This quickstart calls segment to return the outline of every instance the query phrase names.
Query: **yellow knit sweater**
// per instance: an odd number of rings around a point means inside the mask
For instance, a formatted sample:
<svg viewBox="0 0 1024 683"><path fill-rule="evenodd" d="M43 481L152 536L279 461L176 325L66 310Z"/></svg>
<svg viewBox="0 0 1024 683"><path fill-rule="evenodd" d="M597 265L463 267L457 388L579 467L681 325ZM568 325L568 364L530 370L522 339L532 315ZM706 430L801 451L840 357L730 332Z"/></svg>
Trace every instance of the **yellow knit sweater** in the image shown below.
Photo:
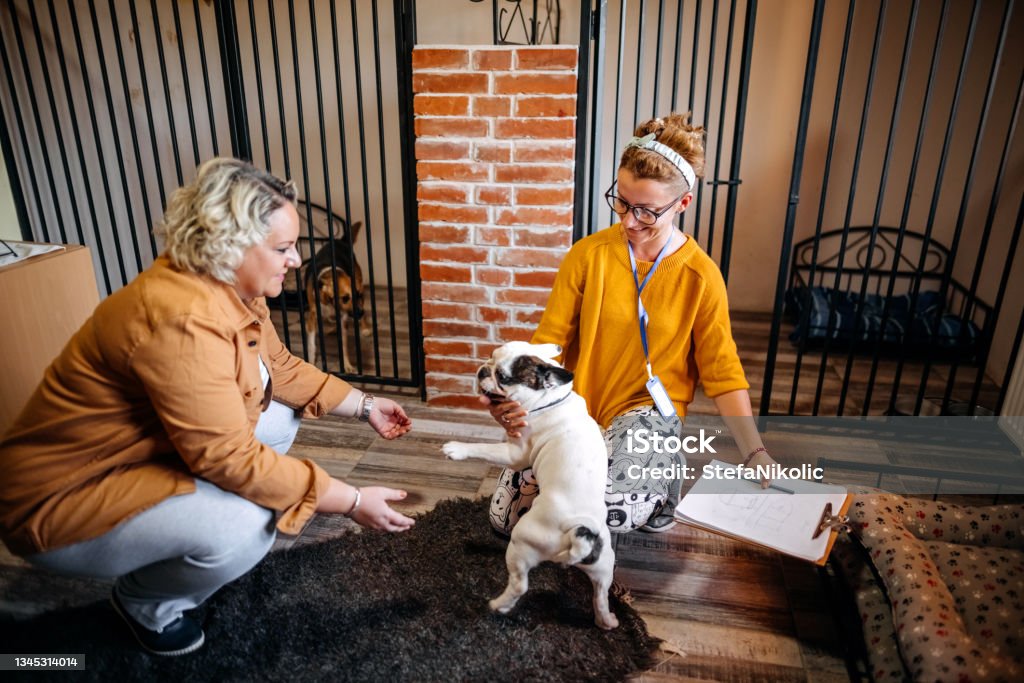
<svg viewBox="0 0 1024 683"><path fill-rule="evenodd" d="M653 403L645 386L647 376L638 320L636 287L629 261L626 235L619 223L575 243L561 265L543 317L532 339L533 343L555 343L563 346L563 364L575 373L574 389L586 399L590 414L605 428L616 416L636 406ZM748 387L731 332L725 283L716 265L691 237L679 250L664 258L641 295L649 317L648 341L653 372L660 378L681 417L685 415L699 378L709 398ZM638 275L642 283L653 262L637 261Z"/></svg>

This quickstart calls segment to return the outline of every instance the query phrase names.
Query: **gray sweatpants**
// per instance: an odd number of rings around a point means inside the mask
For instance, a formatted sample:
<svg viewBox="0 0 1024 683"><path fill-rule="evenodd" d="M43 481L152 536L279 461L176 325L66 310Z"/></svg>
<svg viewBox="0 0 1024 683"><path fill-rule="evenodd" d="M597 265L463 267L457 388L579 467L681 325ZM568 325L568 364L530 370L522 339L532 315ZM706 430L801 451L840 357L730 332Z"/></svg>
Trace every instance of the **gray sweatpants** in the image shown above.
<svg viewBox="0 0 1024 683"><path fill-rule="evenodd" d="M246 573L267 554L275 538L274 513L197 477L195 492L169 498L129 519L103 535L93 539L27 557L31 564L57 573L96 578L116 578L115 590L121 603L131 616L148 628L159 631L179 617L183 611L197 607L223 586ZM290 449L300 422L293 409L273 401L257 422L256 437L282 454Z"/></svg>

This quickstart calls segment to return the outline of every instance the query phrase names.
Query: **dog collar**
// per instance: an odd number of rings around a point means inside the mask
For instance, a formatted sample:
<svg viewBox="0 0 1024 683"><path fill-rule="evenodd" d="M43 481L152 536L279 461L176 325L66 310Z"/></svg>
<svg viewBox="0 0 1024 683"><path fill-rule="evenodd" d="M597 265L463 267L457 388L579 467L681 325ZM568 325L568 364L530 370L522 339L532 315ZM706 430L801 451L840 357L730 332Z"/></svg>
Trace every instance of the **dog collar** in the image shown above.
<svg viewBox="0 0 1024 683"><path fill-rule="evenodd" d="M565 395L559 398L552 402L528 412L529 415L533 415L555 406L563 402L573 393L571 389Z"/></svg>

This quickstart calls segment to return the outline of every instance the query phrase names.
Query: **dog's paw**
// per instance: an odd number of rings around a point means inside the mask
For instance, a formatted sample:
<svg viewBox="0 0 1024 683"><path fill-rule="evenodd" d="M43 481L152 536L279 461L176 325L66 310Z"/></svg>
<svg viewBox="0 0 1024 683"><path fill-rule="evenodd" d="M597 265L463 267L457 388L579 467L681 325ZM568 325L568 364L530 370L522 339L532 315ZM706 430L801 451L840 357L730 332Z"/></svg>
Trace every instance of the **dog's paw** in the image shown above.
<svg viewBox="0 0 1024 683"><path fill-rule="evenodd" d="M595 615L595 621L596 625L605 630L611 630L616 628L619 626L619 622L617 618L613 613L609 612L608 614L604 615L599 614Z"/></svg>
<svg viewBox="0 0 1024 683"><path fill-rule="evenodd" d="M500 597L489 601L489 606L492 611L502 614L507 614L512 610L515 605L514 601L510 603L503 602Z"/></svg>
<svg viewBox="0 0 1024 683"><path fill-rule="evenodd" d="M453 441L445 443L442 447L442 450L448 459L455 460L464 460L470 457L471 448L471 444Z"/></svg>

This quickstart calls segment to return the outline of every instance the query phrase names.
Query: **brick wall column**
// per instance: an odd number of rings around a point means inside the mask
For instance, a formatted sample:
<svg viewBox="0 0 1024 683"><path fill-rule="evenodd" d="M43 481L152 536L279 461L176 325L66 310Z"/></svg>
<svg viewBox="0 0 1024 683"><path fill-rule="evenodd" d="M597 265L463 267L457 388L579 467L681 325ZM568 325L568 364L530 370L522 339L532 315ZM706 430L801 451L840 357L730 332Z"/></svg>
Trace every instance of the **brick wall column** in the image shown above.
<svg viewBox="0 0 1024 683"><path fill-rule="evenodd" d="M510 340L528 340L538 323L560 261L571 244L573 204L577 47L461 47L417 47L413 54L413 67L422 303L427 399L433 406L478 407L473 376L478 366L496 347Z"/></svg>

